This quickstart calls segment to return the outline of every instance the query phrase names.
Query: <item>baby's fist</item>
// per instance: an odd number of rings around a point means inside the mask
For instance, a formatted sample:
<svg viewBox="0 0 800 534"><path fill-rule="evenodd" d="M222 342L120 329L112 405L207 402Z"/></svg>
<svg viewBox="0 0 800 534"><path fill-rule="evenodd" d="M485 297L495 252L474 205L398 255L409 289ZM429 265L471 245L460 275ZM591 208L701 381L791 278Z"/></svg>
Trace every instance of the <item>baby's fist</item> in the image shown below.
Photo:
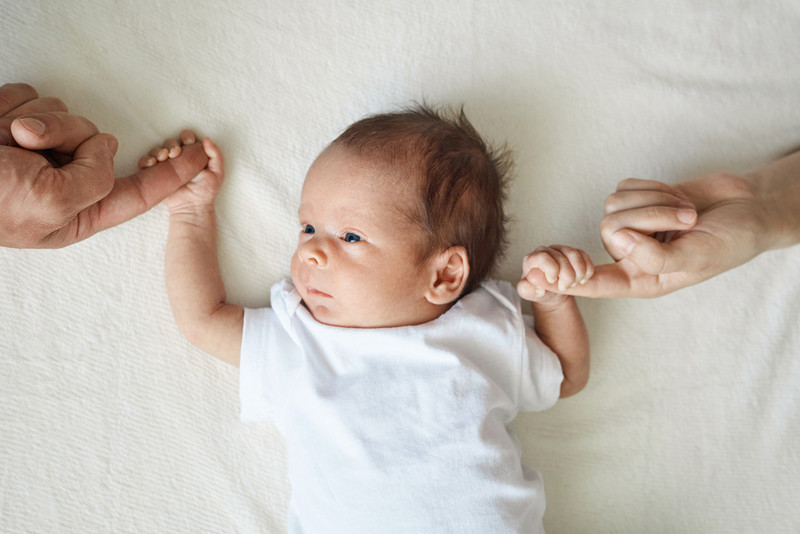
<svg viewBox="0 0 800 534"><path fill-rule="evenodd" d="M585 284L594 274L594 266L588 254L582 250L562 245L541 246L524 257L523 264L523 276L516 288L519 294L524 299L540 303L557 303L566 299L569 289Z"/></svg>

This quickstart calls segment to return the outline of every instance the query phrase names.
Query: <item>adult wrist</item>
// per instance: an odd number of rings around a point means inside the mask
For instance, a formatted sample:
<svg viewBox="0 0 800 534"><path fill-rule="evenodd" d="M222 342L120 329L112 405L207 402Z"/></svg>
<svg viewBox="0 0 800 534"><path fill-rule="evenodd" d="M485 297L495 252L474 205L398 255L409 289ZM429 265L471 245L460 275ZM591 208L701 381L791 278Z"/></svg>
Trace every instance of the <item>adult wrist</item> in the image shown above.
<svg viewBox="0 0 800 534"><path fill-rule="evenodd" d="M753 189L759 217L763 224L762 244L765 250L780 249L800 243L800 150L744 177Z"/></svg>

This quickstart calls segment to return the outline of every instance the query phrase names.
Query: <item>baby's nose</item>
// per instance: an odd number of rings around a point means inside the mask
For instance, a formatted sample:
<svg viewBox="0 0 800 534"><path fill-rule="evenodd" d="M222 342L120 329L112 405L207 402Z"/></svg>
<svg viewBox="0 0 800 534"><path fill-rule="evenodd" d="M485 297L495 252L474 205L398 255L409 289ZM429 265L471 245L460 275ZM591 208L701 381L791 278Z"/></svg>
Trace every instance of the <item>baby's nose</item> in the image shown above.
<svg viewBox="0 0 800 534"><path fill-rule="evenodd" d="M328 258L323 246L322 239L315 236L300 245L298 251L300 258L305 262L320 268L324 268L327 266Z"/></svg>

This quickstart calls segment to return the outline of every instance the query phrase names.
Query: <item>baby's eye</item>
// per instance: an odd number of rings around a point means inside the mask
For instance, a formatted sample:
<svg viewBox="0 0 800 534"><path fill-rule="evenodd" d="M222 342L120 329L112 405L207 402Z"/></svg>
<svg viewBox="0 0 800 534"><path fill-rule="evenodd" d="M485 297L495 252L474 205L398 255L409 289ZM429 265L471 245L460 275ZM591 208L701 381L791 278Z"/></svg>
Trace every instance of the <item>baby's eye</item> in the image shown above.
<svg viewBox="0 0 800 534"><path fill-rule="evenodd" d="M344 236L343 238L345 242L352 243L361 241L363 239L358 235L356 234L351 232L347 232Z"/></svg>
<svg viewBox="0 0 800 534"><path fill-rule="evenodd" d="M314 234L315 230L313 226L308 224L307 224L303 226L302 233L307 234Z"/></svg>

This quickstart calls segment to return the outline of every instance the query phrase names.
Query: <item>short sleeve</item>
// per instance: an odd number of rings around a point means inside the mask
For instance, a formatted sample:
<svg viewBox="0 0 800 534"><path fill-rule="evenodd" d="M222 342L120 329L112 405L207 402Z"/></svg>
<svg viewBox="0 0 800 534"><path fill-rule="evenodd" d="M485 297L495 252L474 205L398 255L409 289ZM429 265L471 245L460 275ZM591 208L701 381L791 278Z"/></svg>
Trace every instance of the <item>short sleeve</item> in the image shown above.
<svg viewBox="0 0 800 534"><path fill-rule="evenodd" d="M538 336L532 328L532 317L525 316L526 343L523 349L519 402L521 411L541 411L551 407L559 400L563 373L560 362L557 356Z"/></svg>
<svg viewBox="0 0 800 534"><path fill-rule="evenodd" d="M240 416L243 422L271 421L282 430L283 407L285 404L287 383L291 381L291 376L297 365L298 349L277 316L274 310L270 308L245 309L239 374L240 380L239 388L241 409Z"/></svg>

